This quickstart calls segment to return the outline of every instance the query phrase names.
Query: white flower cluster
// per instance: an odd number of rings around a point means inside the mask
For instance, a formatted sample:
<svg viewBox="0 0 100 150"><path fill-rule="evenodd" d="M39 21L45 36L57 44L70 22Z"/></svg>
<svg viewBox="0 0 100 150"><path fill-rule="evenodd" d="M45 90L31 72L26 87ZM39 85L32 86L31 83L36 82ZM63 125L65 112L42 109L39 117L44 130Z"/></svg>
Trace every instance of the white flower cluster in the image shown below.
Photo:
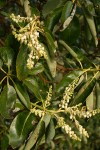
<svg viewBox="0 0 100 150"><path fill-rule="evenodd" d="M72 139L80 141L82 140L76 135L74 131L72 131L71 127L67 124L65 122L63 117L57 117L58 122L58 126L65 130L65 131Z"/></svg>
<svg viewBox="0 0 100 150"><path fill-rule="evenodd" d="M100 109L90 110L88 110L86 111L87 108L84 109L83 107L80 112L78 114L79 117L82 118L80 117L89 118L97 114L98 113L100 113Z"/></svg>
<svg viewBox="0 0 100 150"><path fill-rule="evenodd" d="M63 113L67 114L65 113L69 114L69 117L73 122L78 130L80 134L88 138L89 136L88 132L84 129L82 125L81 126L78 120L77 121L78 117L80 118L84 117L82 118L89 118L97 114L98 113L100 113L100 109L92 110L87 110L87 109L86 107L82 107L81 109L81 105L83 104L79 104L71 107L67 107L64 111L63 109L59 109L62 111L63 110ZM80 140L80 138L73 132L75 131L72 131L70 126L67 124L65 122L63 117L58 117L57 115L58 125L64 129L65 129L65 132L73 139Z"/></svg>
<svg viewBox="0 0 100 150"><path fill-rule="evenodd" d="M75 118L77 116L80 118L89 118L99 113L100 113L100 109L91 110L87 110L87 106L86 108L85 106L81 108L81 104L82 106L81 102L80 104L70 107L69 106L66 110L66 112L70 114L70 119L74 120L72 119Z"/></svg>
<svg viewBox="0 0 100 150"><path fill-rule="evenodd" d="M67 109L69 101L71 98L74 92L75 87L79 79L80 78L78 78L74 80L72 84L69 84L69 86L65 88L64 95L63 93L63 98L60 103L59 106L60 108Z"/></svg>
<svg viewBox="0 0 100 150"><path fill-rule="evenodd" d="M77 120L75 120L75 124L78 129L80 133L81 134L88 138L89 138L89 134L88 133L83 127L84 126L81 126Z"/></svg>
<svg viewBox="0 0 100 150"><path fill-rule="evenodd" d="M43 110L33 108L33 109L30 110L30 112L35 114L36 116L43 117L45 115L44 111L41 111Z"/></svg>
<svg viewBox="0 0 100 150"><path fill-rule="evenodd" d="M81 140L77 135L76 135L74 131L72 131L70 126L67 124L66 124L63 126L62 127L69 136L71 138L74 140L82 141Z"/></svg>
<svg viewBox="0 0 100 150"><path fill-rule="evenodd" d="M48 93L46 99L45 103L45 107L48 107L50 104L51 99L52 95L52 86L49 87L49 92L46 93Z"/></svg>
<svg viewBox="0 0 100 150"><path fill-rule="evenodd" d="M31 17L20 17L20 15L16 16L13 14L10 16L13 21L16 22L19 28L20 29L16 29L12 24L11 27L13 31L12 32L15 37L15 38L22 43L26 44L28 47L30 51L29 55L28 56L27 63L27 67L30 69L34 67L34 63L40 59L40 57L45 57L43 58L47 59L47 55L45 51L45 49L42 43L40 43L39 38L39 33L43 33L44 32L43 28L43 24L42 26L38 16L34 16L33 18ZM26 23L24 27L23 28L20 24L20 22Z"/></svg>
<svg viewBox="0 0 100 150"><path fill-rule="evenodd" d="M29 22L32 21L32 17L21 17L20 15L16 16L12 13L10 16L10 17L14 22L18 23L27 22L25 21Z"/></svg>

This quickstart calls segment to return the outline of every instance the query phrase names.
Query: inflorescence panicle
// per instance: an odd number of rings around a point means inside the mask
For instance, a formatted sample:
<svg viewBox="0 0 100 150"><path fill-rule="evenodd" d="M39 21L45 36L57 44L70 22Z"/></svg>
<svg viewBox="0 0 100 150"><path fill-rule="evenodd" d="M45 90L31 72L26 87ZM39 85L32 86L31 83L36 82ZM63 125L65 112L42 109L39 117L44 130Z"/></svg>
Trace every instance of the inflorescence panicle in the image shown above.
<svg viewBox="0 0 100 150"><path fill-rule="evenodd" d="M45 102L45 107L51 106L50 105L50 103L52 95L52 86L49 87L49 92L47 92L47 96Z"/></svg>
<svg viewBox="0 0 100 150"><path fill-rule="evenodd" d="M69 106L69 103L74 93L74 90L79 80L79 78L76 78L73 82L66 87L61 100L57 107L55 108L54 109L51 105L52 91L52 86L50 86L48 93L47 91L47 96L45 100L43 100L42 105L43 106L39 106L34 104L34 107L29 111L37 116L42 117L46 114L50 113L52 117L56 118L57 122L57 126L62 128L72 139L81 141L81 138L77 136L75 132L72 129L71 125L68 124L66 120L65 116L69 117L70 120L72 120L78 130L80 134L80 136L82 135L88 138L89 136L87 132L80 123L79 124L78 118L89 118L97 114L98 113L100 113L100 109L92 110L87 109L87 107L82 107L82 105L80 104L73 106ZM43 57L47 60L47 56L44 45L39 41L39 38L40 34L44 34L43 25L43 23L41 22L39 17L34 15L33 17L21 17L20 15L16 16L13 14L11 14L10 18L16 23L18 27L11 25L13 35L14 35L16 39L22 43L23 43L28 46L29 50L28 58L27 61L27 65L28 69L32 69L34 66L35 62L39 60L42 56ZM50 110L49 108L48 106L50 106Z"/></svg>
<svg viewBox="0 0 100 150"><path fill-rule="evenodd" d="M97 114L98 113L100 113L100 109L93 110L89 110L86 106L82 106L82 104L80 103L74 106L70 106L68 105L72 95L73 95L74 90L77 83L79 79L79 78L75 80L74 81L74 82L67 87L65 89L62 100L60 104L58 104L59 106L57 110L55 109L50 109L49 111L48 106L53 107L50 105L52 105L50 101L51 101L52 93L52 86L49 87L49 91L47 92L47 96L45 101L43 101L43 105L41 110L40 106L39 108L36 106L30 110L32 114L33 113L37 116L42 117L46 114L50 114L51 112L51 116L53 116L57 121L57 126L62 128L62 129L65 133L69 135L69 137L75 140L81 141L81 137L84 136L88 138L89 136L88 132L87 132L83 126L79 123L78 118L89 118ZM67 123L67 120L68 118L63 117L63 115L67 117L69 116L69 119L72 120L73 123L75 127L79 131L80 135L81 136L77 135L75 131L73 131L73 127ZM65 106L63 107L62 108L62 103ZM68 103L67 104L67 105L64 104ZM66 106L68 107L65 107ZM67 115L68 114L70 115Z"/></svg>
<svg viewBox="0 0 100 150"><path fill-rule="evenodd" d="M31 69L34 67L35 61L38 61L41 57L45 57L43 58L47 59L47 55L43 44L39 41L39 35L40 33L44 33L43 26L43 22L41 22L39 16L35 16L35 15L32 17L21 17L20 15L16 16L13 14L12 13L10 17L18 26L18 28L17 28L12 24L11 23L12 33L14 35L16 39L22 43L23 43L28 46L30 53L29 51L27 62L27 66L30 70ZM26 24L23 26L21 26L21 23Z"/></svg>
<svg viewBox="0 0 100 150"><path fill-rule="evenodd" d="M62 109L67 109L69 102L74 92L75 87L79 79L78 77L76 80L74 80L72 84L69 84L69 86L65 88L65 90L63 94L63 98L60 102L59 107Z"/></svg>

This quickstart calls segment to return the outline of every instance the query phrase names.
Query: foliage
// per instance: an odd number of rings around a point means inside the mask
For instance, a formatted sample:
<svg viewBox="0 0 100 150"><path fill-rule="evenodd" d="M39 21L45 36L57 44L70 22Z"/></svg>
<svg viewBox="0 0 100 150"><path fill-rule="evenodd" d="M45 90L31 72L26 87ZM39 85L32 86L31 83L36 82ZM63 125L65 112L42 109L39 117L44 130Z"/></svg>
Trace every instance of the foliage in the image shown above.
<svg viewBox="0 0 100 150"><path fill-rule="evenodd" d="M99 120L100 106L100 54L99 50L100 46L100 4L99 0L32 0L21 0L11 1L1 0L0 3L0 134L1 150L13 149L24 150L38 150L43 149L45 150L50 149L54 150L75 149L83 149L87 150L90 148L100 150L100 127Z"/></svg>

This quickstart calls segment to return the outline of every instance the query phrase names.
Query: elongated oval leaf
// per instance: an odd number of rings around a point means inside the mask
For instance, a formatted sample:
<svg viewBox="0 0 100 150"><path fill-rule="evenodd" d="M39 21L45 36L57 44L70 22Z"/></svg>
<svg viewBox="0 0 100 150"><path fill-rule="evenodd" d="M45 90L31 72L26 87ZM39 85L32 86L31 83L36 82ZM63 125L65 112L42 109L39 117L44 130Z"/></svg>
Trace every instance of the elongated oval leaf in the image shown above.
<svg viewBox="0 0 100 150"><path fill-rule="evenodd" d="M57 64L54 58L54 60L53 60L49 58L49 55L47 60L46 60L51 74L53 78L56 76L56 70Z"/></svg>
<svg viewBox="0 0 100 150"><path fill-rule="evenodd" d="M46 44L48 47L48 52L51 59L54 59L54 54L56 50L56 49L53 38L52 37L49 32L45 32Z"/></svg>
<svg viewBox="0 0 100 150"><path fill-rule="evenodd" d="M39 90L40 90L39 87L38 83L34 77L30 77L26 78L23 82L32 93L34 93L35 96L39 99L41 99L41 96Z"/></svg>
<svg viewBox="0 0 100 150"><path fill-rule="evenodd" d="M59 43L63 45L73 57L77 60L81 67L82 67L81 61L79 60L77 52L76 54L73 49L69 46L62 40L59 40Z"/></svg>
<svg viewBox="0 0 100 150"><path fill-rule="evenodd" d="M16 64L16 68L17 76L19 80L22 80L26 78L28 73L27 70L27 65L26 67L27 59L27 50L28 50L27 46L23 44L22 46L21 44L20 50L17 57Z"/></svg>
<svg viewBox="0 0 100 150"><path fill-rule="evenodd" d="M16 92L14 88L12 87L14 86L12 86L8 84L9 85L5 85L2 92L0 96L0 112L3 117L8 118L10 117L10 113L14 106L16 99Z"/></svg>
<svg viewBox="0 0 100 150"><path fill-rule="evenodd" d="M12 49L8 47L1 47L0 50L0 58L2 59L3 63L7 65L8 67L8 69L11 65L14 57L14 53L13 49Z"/></svg>
<svg viewBox="0 0 100 150"><path fill-rule="evenodd" d="M80 33L80 25L78 17L74 16L73 20L71 22L66 29L65 29L61 32L59 33L60 37L60 39L64 40L66 43L71 45L76 42L76 41L79 37Z"/></svg>
<svg viewBox="0 0 100 150"><path fill-rule="evenodd" d="M93 110L94 108L94 101L93 90L88 97L86 99L86 105L88 109Z"/></svg>
<svg viewBox="0 0 100 150"><path fill-rule="evenodd" d="M16 82L17 83L14 83L15 88L17 93L19 97L21 102L22 102L29 110L31 106L30 103L30 99L28 94L24 86L20 83Z"/></svg>
<svg viewBox="0 0 100 150"><path fill-rule="evenodd" d="M98 83L96 83L96 98L97 108L100 108L100 84Z"/></svg>
<svg viewBox="0 0 100 150"><path fill-rule="evenodd" d="M46 17L49 13L50 15L51 10L52 11L60 5L61 1L62 0L48 0L46 4L44 6L42 12L43 16Z"/></svg>
<svg viewBox="0 0 100 150"><path fill-rule="evenodd" d="M46 142L48 143L54 138L55 134L55 128L53 120L51 118L51 120L46 132Z"/></svg>
<svg viewBox="0 0 100 150"><path fill-rule="evenodd" d="M71 1L67 1L63 8L61 18L61 22L64 23L66 19L70 16L71 10L72 12L73 2Z"/></svg>
<svg viewBox="0 0 100 150"><path fill-rule="evenodd" d="M45 126L47 129L47 125L48 126L50 122L51 116L50 114L46 114L43 119L43 121L45 122Z"/></svg>
<svg viewBox="0 0 100 150"><path fill-rule="evenodd" d="M73 19L74 16L76 11L76 5L75 5L71 14L65 21L63 24L63 29L61 31L65 30L69 25Z"/></svg>
<svg viewBox="0 0 100 150"><path fill-rule="evenodd" d="M34 115L27 111L24 111L22 112L15 117L10 127L9 134L9 142L12 147L12 148L16 148L20 146L28 136L28 135L32 129L33 128L32 121L35 121L36 123L36 117Z"/></svg>
<svg viewBox="0 0 100 150"><path fill-rule="evenodd" d="M44 121L40 120L36 128L33 132L26 145L24 150L29 150L34 146L37 141L38 137L39 138L41 130L42 130L43 133L43 131L46 132L44 131L45 127Z"/></svg>
<svg viewBox="0 0 100 150"><path fill-rule="evenodd" d="M48 29L52 31L54 27L57 23L58 22L61 15L62 7L61 7L59 8L58 8L51 13L48 17L46 21L46 25Z"/></svg>
<svg viewBox="0 0 100 150"><path fill-rule="evenodd" d="M88 24L91 34L92 34L95 45L97 46L98 44L97 34L96 27L93 16L87 14L85 10L84 9L84 14Z"/></svg>
<svg viewBox="0 0 100 150"><path fill-rule="evenodd" d="M83 103L90 94L92 91L95 85L96 81L96 80L93 76L93 78L88 80L86 83L87 84L84 84L77 94L74 100L73 104Z"/></svg>

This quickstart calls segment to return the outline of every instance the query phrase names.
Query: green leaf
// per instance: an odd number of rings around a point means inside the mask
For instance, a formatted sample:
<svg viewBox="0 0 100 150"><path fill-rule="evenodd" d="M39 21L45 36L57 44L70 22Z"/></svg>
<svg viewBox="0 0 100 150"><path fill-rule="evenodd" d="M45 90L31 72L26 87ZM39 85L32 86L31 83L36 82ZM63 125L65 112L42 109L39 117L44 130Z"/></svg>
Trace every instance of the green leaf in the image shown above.
<svg viewBox="0 0 100 150"><path fill-rule="evenodd" d="M33 5L34 6L30 7L31 12L31 16L36 15L36 16L40 16L40 11L37 9L38 8Z"/></svg>
<svg viewBox="0 0 100 150"><path fill-rule="evenodd" d="M0 96L0 112L2 116L6 118L10 118L11 117L10 113L11 111L14 107L14 106L16 99L16 92L14 88L12 88L14 87L8 84L6 85L5 85L2 92Z"/></svg>
<svg viewBox="0 0 100 150"><path fill-rule="evenodd" d="M95 85L96 81L97 80L93 77L91 78L87 81L86 82L79 91L75 97L74 100L73 104L75 105L79 103L84 103L84 102L88 96L89 96L93 89Z"/></svg>
<svg viewBox="0 0 100 150"><path fill-rule="evenodd" d="M86 58L85 52L77 47L73 47L74 52L76 53L78 58L82 63L84 67L84 68L88 68L94 66L95 67L93 63L94 62L90 62L92 61L87 57Z"/></svg>
<svg viewBox="0 0 100 150"><path fill-rule="evenodd" d="M67 44L71 44L75 43L78 38L79 38L80 32L80 24L78 19L75 15L73 19L66 29L59 33L60 37L60 39L64 40Z"/></svg>
<svg viewBox="0 0 100 150"><path fill-rule="evenodd" d="M46 25L48 29L52 31L54 27L58 22L61 15L62 7L55 9L48 17L46 20Z"/></svg>
<svg viewBox="0 0 100 150"><path fill-rule="evenodd" d="M34 146L37 141L39 137L41 137L41 135L40 135L42 130L42 133L46 131L44 131L45 129L44 121L41 119L35 129L32 133L26 145L24 150L29 150Z"/></svg>
<svg viewBox="0 0 100 150"><path fill-rule="evenodd" d="M15 39L13 35L11 34L13 33L9 33L6 38L5 41L5 46L7 47L11 47L14 51L16 54L18 52L19 46L19 41L18 43L17 39Z"/></svg>
<svg viewBox="0 0 100 150"><path fill-rule="evenodd" d="M73 2L71 1L67 1L63 8L61 18L61 22L64 23L66 19L70 16L71 10L72 12Z"/></svg>
<svg viewBox="0 0 100 150"><path fill-rule="evenodd" d="M74 81L75 79L80 77L84 72L83 70L74 70L76 71L72 71L71 73L65 75L61 81L60 80L60 84L59 82L56 88L56 92L59 93L66 87Z"/></svg>
<svg viewBox="0 0 100 150"><path fill-rule="evenodd" d="M0 47L0 57L4 63L9 69L12 64L13 59L14 57L14 53L13 49L12 49L8 47Z"/></svg>
<svg viewBox="0 0 100 150"><path fill-rule="evenodd" d="M0 58L0 68L2 68L3 64L3 62Z"/></svg>
<svg viewBox="0 0 100 150"><path fill-rule="evenodd" d="M30 77L26 78L23 82L32 93L34 93L35 96L39 99L41 99L40 90L39 86L35 78L33 77Z"/></svg>
<svg viewBox="0 0 100 150"><path fill-rule="evenodd" d="M59 39L59 43L63 45L67 50L76 60L80 65L82 69L82 65L78 57L78 54L74 52L74 51L70 46L69 48L69 44L68 46L64 41L60 40Z"/></svg>
<svg viewBox="0 0 100 150"><path fill-rule="evenodd" d="M93 16L87 14L84 8L84 14L89 27L91 33L93 37L95 45L97 46L98 44L97 34L96 27Z"/></svg>
<svg viewBox="0 0 100 150"><path fill-rule="evenodd" d="M45 124L46 129L49 123L50 123L51 115L50 114L46 114L43 119L43 120L45 123Z"/></svg>
<svg viewBox="0 0 100 150"><path fill-rule="evenodd" d="M63 28L59 31L64 31L69 25L72 21L75 15L76 11L76 4L75 4L71 13L69 17L64 21L63 26Z"/></svg>
<svg viewBox="0 0 100 150"><path fill-rule="evenodd" d="M50 33L49 32L45 32L46 44L48 48L48 52L51 59L54 59L54 54L56 50L56 49L53 38L52 37Z"/></svg>
<svg viewBox="0 0 100 150"><path fill-rule="evenodd" d="M12 122L11 127L10 125L9 136L9 143L14 149L20 146L21 146L21 145L28 136L32 129L33 128L32 121L36 121L36 117L34 115L27 111L22 111L24 112L19 113L14 119Z"/></svg>
<svg viewBox="0 0 100 150"><path fill-rule="evenodd" d="M50 14L51 11L55 11L53 10L55 9L61 5L61 0L48 0L46 4L44 6L42 12L43 16L45 17L49 14Z"/></svg>
<svg viewBox="0 0 100 150"><path fill-rule="evenodd" d="M96 100L97 106L96 107L100 109L100 84L98 83L96 83Z"/></svg>
<svg viewBox="0 0 100 150"><path fill-rule="evenodd" d="M56 76L56 68L57 64L54 58L54 60L53 60L49 58L49 55L47 60L46 60L51 74L53 78Z"/></svg>
<svg viewBox="0 0 100 150"><path fill-rule="evenodd" d="M27 63L27 53L28 49L26 45L24 45L24 44L20 46L20 50L17 57L16 64L16 68L17 76L19 80L24 80L27 76L28 75L26 63Z"/></svg>
<svg viewBox="0 0 100 150"><path fill-rule="evenodd" d="M44 71L44 67L41 63L37 63L34 68L28 70L28 74L31 75L36 75Z"/></svg>
<svg viewBox="0 0 100 150"><path fill-rule="evenodd" d="M46 131L46 142L48 143L54 138L55 134L55 128L54 123L52 118L50 121L50 123Z"/></svg>
<svg viewBox="0 0 100 150"><path fill-rule="evenodd" d="M88 1L86 1L85 5L85 9L86 8L88 13L93 16L97 15L95 13L94 4L92 2Z"/></svg>
<svg viewBox="0 0 100 150"><path fill-rule="evenodd" d="M94 108L94 101L93 90L88 97L86 99L86 106L89 110L93 110Z"/></svg>
<svg viewBox="0 0 100 150"><path fill-rule="evenodd" d="M30 99L26 89L25 88L21 83L15 82L17 83L14 83L15 88L17 93L19 97L21 102L22 102L29 110L31 106L30 102Z"/></svg>
<svg viewBox="0 0 100 150"><path fill-rule="evenodd" d="M1 143L0 144L1 144L0 148L2 149L0 150L7 150L9 146L9 140L7 135L4 135L2 138Z"/></svg>

